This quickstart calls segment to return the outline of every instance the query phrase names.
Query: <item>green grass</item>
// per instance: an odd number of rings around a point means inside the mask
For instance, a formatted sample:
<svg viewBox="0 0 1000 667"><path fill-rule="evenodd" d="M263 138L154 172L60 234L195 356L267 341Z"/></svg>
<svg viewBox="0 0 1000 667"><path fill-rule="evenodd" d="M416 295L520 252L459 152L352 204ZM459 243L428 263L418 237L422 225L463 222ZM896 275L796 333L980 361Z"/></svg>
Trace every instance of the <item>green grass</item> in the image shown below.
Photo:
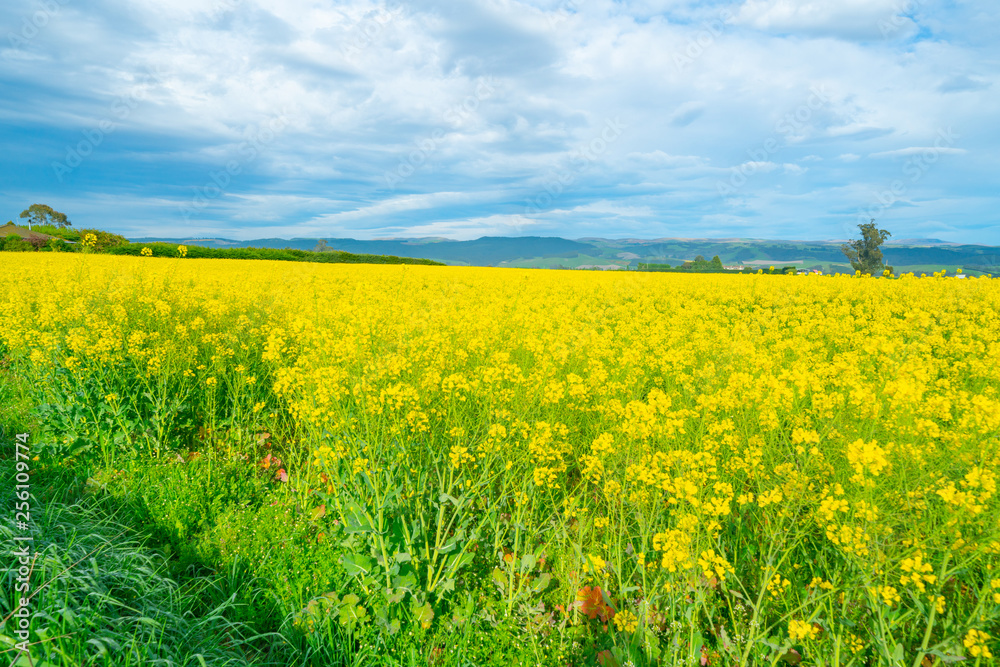
<svg viewBox="0 0 1000 667"><path fill-rule="evenodd" d="M350 582L338 558L344 534L322 535L299 497L269 471L246 463L262 453L255 448L217 450L208 446L193 456L154 458L127 455L111 460L96 453L67 461L41 460L32 463L31 495L34 564L31 577L32 634L29 656L14 653L15 569L8 570L0 606L0 651L13 666L242 665L425 665L429 654L436 665L529 665L542 658L541 646L521 646L514 624L483 617L463 619L430 632L411 627L384 636L376 618L348 625L340 615ZM0 438L3 448L4 507L14 507L14 434L43 432L24 385L8 369L0 372ZM15 530L7 524L0 526L4 563L17 560L10 547ZM336 595L338 604L329 609L319 603Z"/></svg>
<svg viewBox="0 0 1000 667"><path fill-rule="evenodd" d="M36 498L34 556L31 580L32 639L30 656L22 654L16 664L125 666L154 664L215 665L288 664L278 657L284 652L281 637L261 635L245 624L233 621L236 594L227 596L229 585L239 584L223 576L188 576L181 584L169 576L165 558L140 542L129 527L115 522L106 512L84 500L70 504ZM0 613L6 619L16 610L11 595L3 596ZM0 640L6 652L12 647L10 621L5 623ZM9 544L14 531L3 525L0 536Z"/></svg>

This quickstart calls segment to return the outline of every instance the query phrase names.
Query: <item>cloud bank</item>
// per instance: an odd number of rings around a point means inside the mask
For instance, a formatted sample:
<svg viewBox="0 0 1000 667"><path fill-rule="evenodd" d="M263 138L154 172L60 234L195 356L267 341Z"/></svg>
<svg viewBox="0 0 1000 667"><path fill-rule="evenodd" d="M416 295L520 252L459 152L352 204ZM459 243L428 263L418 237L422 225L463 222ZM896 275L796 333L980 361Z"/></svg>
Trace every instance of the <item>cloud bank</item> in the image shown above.
<svg viewBox="0 0 1000 667"><path fill-rule="evenodd" d="M872 216L899 237L942 236L954 241L1000 244L997 208L998 138L997 34L1000 20L987 0L966 0L946 9L930 0L763 0L696 2L684 0L416 0L408 3L318 0L92 0L12 0L0 6L0 130L3 215L13 218L31 203L44 202L68 213L76 226L101 226L133 236L336 237L531 235L638 237L846 238Z"/></svg>

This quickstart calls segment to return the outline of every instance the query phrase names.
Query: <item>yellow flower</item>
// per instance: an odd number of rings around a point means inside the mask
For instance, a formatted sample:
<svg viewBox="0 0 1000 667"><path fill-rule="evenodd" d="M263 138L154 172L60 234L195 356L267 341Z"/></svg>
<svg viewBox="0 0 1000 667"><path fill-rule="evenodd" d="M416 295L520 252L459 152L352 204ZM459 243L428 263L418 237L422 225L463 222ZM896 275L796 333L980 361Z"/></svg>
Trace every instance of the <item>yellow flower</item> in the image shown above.
<svg viewBox="0 0 1000 667"><path fill-rule="evenodd" d="M722 556L717 554L711 550L707 550L702 552L698 560L698 565L702 568L704 576L709 579L714 575L721 581L725 582L727 573L731 574L735 571L731 564Z"/></svg>
<svg viewBox="0 0 1000 667"><path fill-rule="evenodd" d="M900 584L905 585L912 583L921 592L925 592L925 583L933 584L936 580L936 576L930 573L934 570L931 565L923 562L923 553L918 552L912 557L906 558L902 560L901 567L903 574L900 579Z"/></svg>
<svg viewBox="0 0 1000 667"><path fill-rule="evenodd" d="M365 472L369 469L370 465L370 460L367 458L356 458L352 463L352 469L354 474L356 475L360 473Z"/></svg>
<svg viewBox="0 0 1000 667"><path fill-rule="evenodd" d="M820 630L813 624L805 621L795 620L789 621L789 636L793 641L798 642L817 638Z"/></svg>
<svg viewBox="0 0 1000 667"><path fill-rule="evenodd" d="M787 591L791 584L790 580L781 578L780 574L775 574L769 582L767 587L769 594L772 599L777 599L783 596Z"/></svg>
<svg viewBox="0 0 1000 667"><path fill-rule="evenodd" d="M591 571L595 573L600 573L604 571L607 565L606 561L602 557L592 554L587 556L584 566L585 570Z"/></svg>
<svg viewBox="0 0 1000 667"><path fill-rule="evenodd" d="M871 590L877 595L875 596L880 597L883 603L891 607L900 602L901 598L896 588L895 587L882 585L884 586L878 586Z"/></svg>
<svg viewBox="0 0 1000 667"><path fill-rule="evenodd" d="M969 656L975 658L984 658L989 659L993 657L986 643L991 639L989 635L977 629L971 629L964 638L963 643L968 652Z"/></svg>
<svg viewBox="0 0 1000 667"><path fill-rule="evenodd" d="M150 257L153 255L153 251L148 247L143 247L140 252L140 254L144 257Z"/></svg>
<svg viewBox="0 0 1000 667"><path fill-rule="evenodd" d="M617 629L621 632L632 633L637 629L638 623L637 617L630 610L621 610L613 616L613 621Z"/></svg>
<svg viewBox="0 0 1000 667"><path fill-rule="evenodd" d="M452 467L457 469L466 464L474 462L475 458L469 451L468 447L459 445L453 445L449 452L449 457Z"/></svg>
<svg viewBox="0 0 1000 667"><path fill-rule="evenodd" d="M811 589L820 588L826 590L833 590L834 586L832 582L827 581L820 577L814 577L808 586Z"/></svg>

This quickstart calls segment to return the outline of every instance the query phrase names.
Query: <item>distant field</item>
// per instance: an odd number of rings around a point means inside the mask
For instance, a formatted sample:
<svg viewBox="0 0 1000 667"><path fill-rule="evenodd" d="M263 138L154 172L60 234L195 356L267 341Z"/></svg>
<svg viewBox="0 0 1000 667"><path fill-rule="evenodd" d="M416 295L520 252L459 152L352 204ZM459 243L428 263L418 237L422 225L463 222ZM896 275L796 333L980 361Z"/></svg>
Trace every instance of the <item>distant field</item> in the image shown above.
<svg viewBox="0 0 1000 667"><path fill-rule="evenodd" d="M39 415L34 449L48 475L77 469L90 497L138 512L154 547L167 552L181 575L206 571L251 577L264 592L234 587L241 620L272 632L288 664L483 665L889 665L988 664L1000 634L1000 364L1000 281L981 279L611 273L446 267L346 265L42 254L5 255L7 278L0 296L0 361L25 387Z"/></svg>
<svg viewBox="0 0 1000 667"><path fill-rule="evenodd" d="M445 239L404 239L382 240L325 239L329 247L350 252L428 258L449 264L468 266L504 266L526 268L574 268L582 264L589 265L628 264L634 269L639 262L667 262L675 266L702 256L709 260L717 254L725 265L749 264L764 265L800 262L806 267L822 266L825 271L853 273L840 249L841 242L778 241L754 239L612 239L590 238L571 240L560 238L528 237L486 237L469 241L452 241ZM914 270L932 272L946 270L953 274L961 266L966 273L974 273L974 266L1000 276L1000 247L951 244L933 239L904 239L898 243L887 243L884 247L886 262L902 273ZM314 249L320 239L260 239L243 242L219 239L198 239L179 242L210 247L241 247Z"/></svg>

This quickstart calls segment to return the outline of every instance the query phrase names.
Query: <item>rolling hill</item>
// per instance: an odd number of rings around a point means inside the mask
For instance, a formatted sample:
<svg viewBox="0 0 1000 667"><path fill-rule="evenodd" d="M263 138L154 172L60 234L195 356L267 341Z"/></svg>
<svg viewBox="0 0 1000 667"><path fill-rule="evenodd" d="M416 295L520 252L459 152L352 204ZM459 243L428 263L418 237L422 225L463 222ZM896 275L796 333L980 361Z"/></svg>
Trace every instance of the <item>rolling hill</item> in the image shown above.
<svg viewBox="0 0 1000 667"><path fill-rule="evenodd" d="M433 259L447 264L458 265L539 268L633 268L640 262L661 262L676 265L700 255L709 259L717 254L726 266L794 265L803 268L819 268L826 272L851 272L840 249L842 241L790 241L734 238L726 239L622 239L584 238L573 240L556 237L485 237L464 242L435 238L365 240L342 238L325 238L327 248L356 253ZM1000 275L1000 247L956 244L936 239L902 239L883 246L886 261L898 271L932 271L962 267L967 273L990 272ZM219 248L286 248L313 250L320 238L271 238L242 241L221 238L195 239L139 238L135 242L162 241Z"/></svg>

